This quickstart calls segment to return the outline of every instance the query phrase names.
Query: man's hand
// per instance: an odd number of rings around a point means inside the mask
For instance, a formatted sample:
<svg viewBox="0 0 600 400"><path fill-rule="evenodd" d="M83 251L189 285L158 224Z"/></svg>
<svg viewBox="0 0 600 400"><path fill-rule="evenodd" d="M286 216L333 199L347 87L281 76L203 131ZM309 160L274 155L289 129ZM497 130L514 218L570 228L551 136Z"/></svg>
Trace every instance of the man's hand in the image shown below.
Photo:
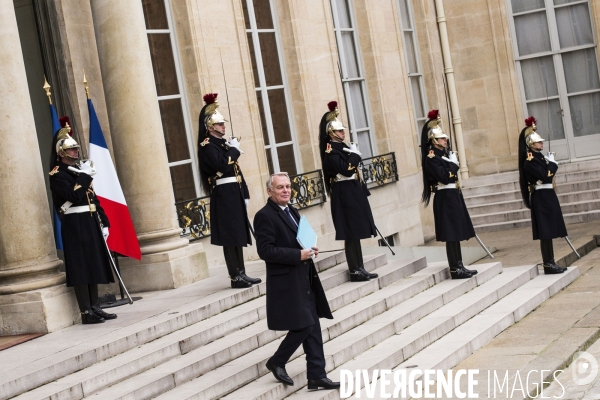
<svg viewBox="0 0 600 400"><path fill-rule="evenodd" d="M245 205L247 208L249 201L249 199L244 199Z"/></svg>
<svg viewBox="0 0 600 400"><path fill-rule="evenodd" d="M550 152L549 152L547 156L545 156L545 159L550 162L554 163L558 165L557 160L556 162L554 153Z"/></svg>
<svg viewBox="0 0 600 400"><path fill-rule="evenodd" d="M358 147L356 143L350 141L349 148L344 148L343 151L350 153L354 153L360 155L358 156L362 156L362 154L358 149Z"/></svg>
<svg viewBox="0 0 600 400"><path fill-rule="evenodd" d="M314 255L315 259L318 255L319 251L317 247L313 247L310 249L305 249L301 250L301 260L304 261L313 258Z"/></svg>
<svg viewBox="0 0 600 400"><path fill-rule="evenodd" d="M108 227L102 227L102 233L104 237L105 240L107 240L109 236L109 231Z"/></svg>
<svg viewBox="0 0 600 400"><path fill-rule="evenodd" d="M68 169L74 172L88 174L86 175L92 176L96 174L96 170L95 169L92 165L90 160L88 160L82 163L81 162L79 169L69 165Z"/></svg>

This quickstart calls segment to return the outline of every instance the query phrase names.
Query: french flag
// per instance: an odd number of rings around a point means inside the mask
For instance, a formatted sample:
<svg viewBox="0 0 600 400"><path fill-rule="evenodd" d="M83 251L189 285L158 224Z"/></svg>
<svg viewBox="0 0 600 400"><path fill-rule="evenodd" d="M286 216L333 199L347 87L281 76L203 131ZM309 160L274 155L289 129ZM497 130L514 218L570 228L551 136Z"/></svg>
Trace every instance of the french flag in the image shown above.
<svg viewBox="0 0 600 400"><path fill-rule="evenodd" d="M126 202L102 131L91 99L87 99L90 123L89 159L93 160L97 172L93 181L94 190L101 203L110 223L109 236L107 243L110 250L125 256L141 260L141 250Z"/></svg>

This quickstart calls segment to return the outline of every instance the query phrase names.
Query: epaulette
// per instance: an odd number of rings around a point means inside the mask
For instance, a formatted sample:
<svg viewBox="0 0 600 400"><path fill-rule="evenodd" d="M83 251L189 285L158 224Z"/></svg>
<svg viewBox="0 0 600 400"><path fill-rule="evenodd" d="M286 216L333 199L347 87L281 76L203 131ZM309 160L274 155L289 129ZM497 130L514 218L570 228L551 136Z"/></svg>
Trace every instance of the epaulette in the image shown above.
<svg viewBox="0 0 600 400"><path fill-rule="evenodd" d="M328 143L326 148L325 153L330 153L332 150L331 144L329 143Z"/></svg>
<svg viewBox="0 0 600 400"><path fill-rule="evenodd" d="M428 155L426 156L429 158L434 158L435 156L435 154L433 150L430 150Z"/></svg>
<svg viewBox="0 0 600 400"><path fill-rule="evenodd" d="M526 159L527 161L531 161L534 158L532 153L530 152L528 152L528 155Z"/></svg>
<svg viewBox="0 0 600 400"><path fill-rule="evenodd" d="M58 173L59 169L59 166L55 166L54 169L49 172L50 177L51 176L57 173Z"/></svg>
<svg viewBox="0 0 600 400"><path fill-rule="evenodd" d="M210 143L210 141L208 137L206 138L205 138L203 142L199 143L201 144L199 145L203 147Z"/></svg>

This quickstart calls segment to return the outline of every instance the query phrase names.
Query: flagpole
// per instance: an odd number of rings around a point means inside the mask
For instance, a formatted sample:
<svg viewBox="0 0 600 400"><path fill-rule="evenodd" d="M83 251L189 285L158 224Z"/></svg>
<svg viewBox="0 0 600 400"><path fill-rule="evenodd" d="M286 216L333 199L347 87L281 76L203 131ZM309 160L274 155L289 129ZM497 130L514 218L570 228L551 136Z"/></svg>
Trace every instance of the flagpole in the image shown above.
<svg viewBox="0 0 600 400"><path fill-rule="evenodd" d="M51 93L50 92L51 87L47 81L46 77L44 75L44 83L43 88L46 92L46 96L48 97L49 104L52 105ZM53 133L54 135L54 132Z"/></svg>

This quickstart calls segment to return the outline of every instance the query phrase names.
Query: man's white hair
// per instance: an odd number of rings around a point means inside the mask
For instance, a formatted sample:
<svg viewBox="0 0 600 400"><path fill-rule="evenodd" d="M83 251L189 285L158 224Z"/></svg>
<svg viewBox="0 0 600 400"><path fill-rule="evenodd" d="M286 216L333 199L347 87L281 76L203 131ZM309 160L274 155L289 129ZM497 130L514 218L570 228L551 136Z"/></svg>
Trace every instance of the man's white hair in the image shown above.
<svg viewBox="0 0 600 400"><path fill-rule="evenodd" d="M288 180L290 179L288 173L286 172L278 172L280 173L275 173L270 176L266 182L266 188L269 189L273 190L273 178L277 176L284 176L288 178Z"/></svg>

